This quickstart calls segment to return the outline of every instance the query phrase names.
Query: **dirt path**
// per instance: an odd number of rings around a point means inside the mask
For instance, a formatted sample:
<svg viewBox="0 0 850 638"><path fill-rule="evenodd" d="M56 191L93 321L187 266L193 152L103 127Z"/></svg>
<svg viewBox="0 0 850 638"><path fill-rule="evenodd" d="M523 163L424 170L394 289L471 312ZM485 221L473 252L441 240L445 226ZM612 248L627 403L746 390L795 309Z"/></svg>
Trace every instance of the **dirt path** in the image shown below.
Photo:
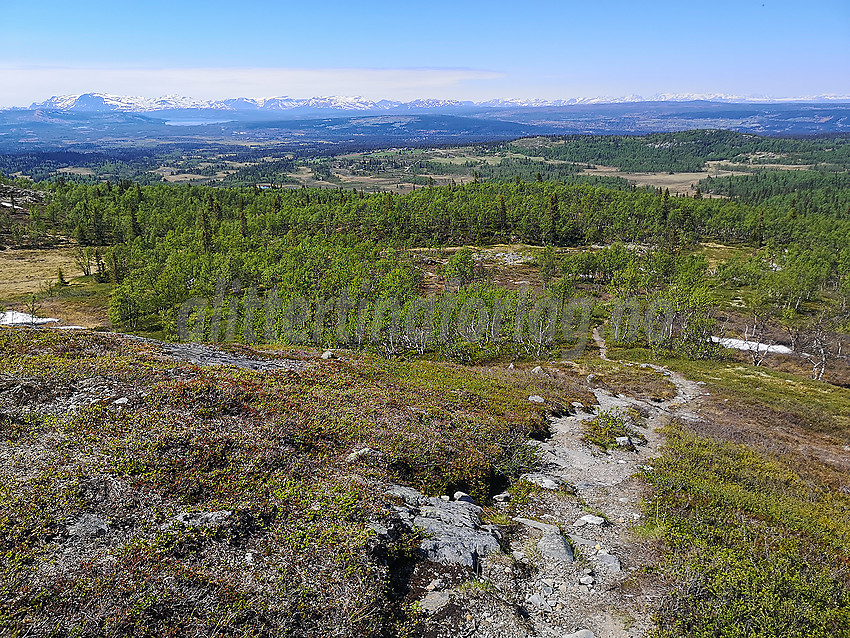
<svg viewBox="0 0 850 638"><path fill-rule="evenodd" d="M604 339L599 332L598 327L594 327L592 331L592 336L599 350L599 355L602 360L607 361L611 361L607 356L607 347L606 343Z"/></svg>
<svg viewBox="0 0 850 638"><path fill-rule="evenodd" d="M597 638L643 637L652 627L651 614L662 592L636 577L639 568L656 563L659 558L652 546L637 539L629 528L641 523L645 488L634 476L642 466L659 453L664 437L657 431L672 419L697 420L697 402L702 393L700 385L658 365L624 363L663 374L676 387L676 397L661 401L646 401L596 388L591 389L599 404L590 411L579 409L573 414L551 420L551 437L542 443L534 441L543 462L540 473L529 478L549 487L570 486L576 494L567 497L562 490L545 490L514 518L522 530L510 542L515 564L506 568L516 576L505 579L502 564L488 568L487 576L507 599L512 599L528 615L522 623L512 623L494 612L479 625L476 636L569 636L584 629ZM582 439L584 423L609 410L641 415L632 427L647 440L644 445L638 442L605 452ZM566 532L575 553L575 562L569 565L548 560L534 549L545 532ZM609 361L604 339L596 329L592 332L602 358ZM575 635L589 638L589 633Z"/></svg>

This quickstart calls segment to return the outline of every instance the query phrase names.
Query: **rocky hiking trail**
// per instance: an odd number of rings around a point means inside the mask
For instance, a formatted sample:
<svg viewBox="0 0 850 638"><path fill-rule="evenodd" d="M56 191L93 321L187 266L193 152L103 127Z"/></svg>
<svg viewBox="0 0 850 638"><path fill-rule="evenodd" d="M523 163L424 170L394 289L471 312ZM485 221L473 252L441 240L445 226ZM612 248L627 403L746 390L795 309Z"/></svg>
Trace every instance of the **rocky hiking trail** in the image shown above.
<svg viewBox="0 0 850 638"><path fill-rule="evenodd" d="M522 478L543 488L524 505L512 508L515 514L496 534L504 552L492 551L491 542L476 543L474 534L491 534L478 518L484 512L461 493L444 506L465 507L476 521L457 524L471 533L465 545L473 550L464 560L478 572L478 578L465 586L434 571L421 604L430 617L428 636L446 636L614 638L645 635L652 627L651 614L663 591L639 576L639 569L656 564L659 557L649 544L636 538L629 528L642 522L641 501L647 492L635 473L660 451L664 436L657 431L672 419L697 420L697 403L702 393L700 385L658 365L622 363L661 374L675 386L676 394L671 399L644 400L593 387L593 375L587 379L598 405L590 407L574 402L571 414L551 418L551 436L545 441L528 441L540 452L541 470ZM613 410L635 415L644 427L636 426L637 436L606 452L582 440L582 424L598 415ZM441 499L429 499L439 525L422 525L423 518L413 521L458 550L449 517L439 512ZM509 494L496 496L496 509L505 513L509 505ZM604 340L594 331L601 358L607 360ZM428 557L447 562L445 553ZM533 373L549 375L548 371L537 367ZM441 536L441 525L449 530Z"/></svg>

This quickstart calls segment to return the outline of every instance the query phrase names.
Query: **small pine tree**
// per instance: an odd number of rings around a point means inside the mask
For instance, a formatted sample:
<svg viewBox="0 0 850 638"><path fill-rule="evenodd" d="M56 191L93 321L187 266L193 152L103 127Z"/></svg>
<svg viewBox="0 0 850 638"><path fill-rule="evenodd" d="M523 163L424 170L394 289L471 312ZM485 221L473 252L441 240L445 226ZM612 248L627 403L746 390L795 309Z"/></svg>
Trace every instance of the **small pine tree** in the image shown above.
<svg viewBox="0 0 850 638"><path fill-rule="evenodd" d="M64 277L63 269L60 267L58 268L57 277L57 285L61 287L66 286L67 282Z"/></svg>

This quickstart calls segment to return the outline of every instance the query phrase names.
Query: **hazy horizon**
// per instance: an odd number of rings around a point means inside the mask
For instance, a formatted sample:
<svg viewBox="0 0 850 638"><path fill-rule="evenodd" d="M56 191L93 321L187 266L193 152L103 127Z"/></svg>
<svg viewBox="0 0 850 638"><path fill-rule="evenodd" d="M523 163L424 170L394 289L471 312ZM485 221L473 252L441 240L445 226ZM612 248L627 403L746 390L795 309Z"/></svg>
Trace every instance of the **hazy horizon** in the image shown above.
<svg viewBox="0 0 850 638"><path fill-rule="evenodd" d="M103 93L151 97L178 95L204 100L240 97L355 95L368 99L408 101L421 98L483 101L502 98L546 100L664 94L715 94L777 99L850 94L850 5L831 0L808 3L804 12L792 1L715 2L708 8L664 1L641 5L617 1L603 4L528 2L519 7L511 3L433 3L426 8L377 1L364 8L336 1L317 5L244 2L238 8L222 1L120 5L93 0L72 5L51 0L36 4L13 0L3 6L7 23L17 25L0 42L1 107L25 106L61 94Z"/></svg>

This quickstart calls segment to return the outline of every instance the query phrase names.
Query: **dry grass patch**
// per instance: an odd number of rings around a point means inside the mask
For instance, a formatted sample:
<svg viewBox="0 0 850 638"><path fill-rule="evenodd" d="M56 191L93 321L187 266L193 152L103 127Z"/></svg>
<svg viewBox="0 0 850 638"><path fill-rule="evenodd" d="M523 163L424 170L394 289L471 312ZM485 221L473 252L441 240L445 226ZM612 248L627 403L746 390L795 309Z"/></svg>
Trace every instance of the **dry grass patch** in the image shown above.
<svg viewBox="0 0 850 638"><path fill-rule="evenodd" d="M56 248L52 249L7 249L0 252L0 302L31 293L38 293L44 282L56 282L60 267L66 279L77 277L83 274L74 261L72 248Z"/></svg>

